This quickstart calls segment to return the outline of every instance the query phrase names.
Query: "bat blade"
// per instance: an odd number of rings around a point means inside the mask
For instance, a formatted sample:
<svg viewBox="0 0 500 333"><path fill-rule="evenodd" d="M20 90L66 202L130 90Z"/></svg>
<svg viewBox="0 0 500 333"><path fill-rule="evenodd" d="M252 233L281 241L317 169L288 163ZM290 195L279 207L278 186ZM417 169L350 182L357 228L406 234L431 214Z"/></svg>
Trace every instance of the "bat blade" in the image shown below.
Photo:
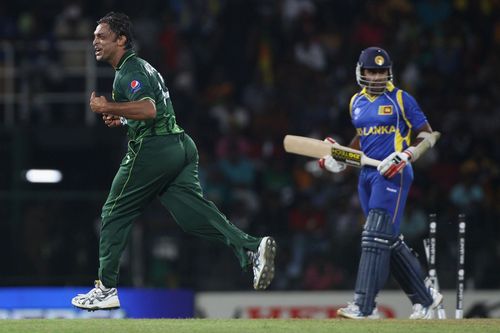
<svg viewBox="0 0 500 333"><path fill-rule="evenodd" d="M330 155L336 160L352 166L359 167L366 165L376 167L380 164L380 161L367 156L361 151L357 150L334 143L327 142L307 137L291 135L286 135L283 144L286 152L319 159L325 156ZM441 135L438 131L433 132L425 139L416 146L413 155L413 161L415 161L430 148L432 148L439 139Z"/></svg>
<svg viewBox="0 0 500 333"><path fill-rule="evenodd" d="M306 137L290 135L286 135L284 139L284 148L287 152L318 159L328 155L330 155L338 161L352 166L359 167L364 165L368 165L376 167L380 162L380 161L367 157L360 151L347 147L341 145Z"/></svg>
<svg viewBox="0 0 500 333"><path fill-rule="evenodd" d="M319 159L327 155L331 154L331 144L323 141L311 138L299 136L291 135L286 135L284 139L284 148L286 152Z"/></svg>

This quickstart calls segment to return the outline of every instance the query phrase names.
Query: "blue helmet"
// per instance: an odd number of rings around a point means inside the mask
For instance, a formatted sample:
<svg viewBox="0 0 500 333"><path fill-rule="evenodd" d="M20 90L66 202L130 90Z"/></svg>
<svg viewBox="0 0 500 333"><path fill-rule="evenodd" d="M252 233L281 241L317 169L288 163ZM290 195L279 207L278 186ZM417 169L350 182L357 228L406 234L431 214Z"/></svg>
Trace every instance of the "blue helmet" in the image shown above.
<svg viewBox="0 0 500 333"><path fill-rule="evenodd" d="M377 47L369 47L362 51L359 57L356 68L356 78L359 86L366 89L369 93L376 95L382 94L386 90L387 82L392 81L393 77L392 72L392 62L388 53L384 49ZM387 77L385 78L374 80L369 80L363 73L363 69L388 69Z"/></svg>

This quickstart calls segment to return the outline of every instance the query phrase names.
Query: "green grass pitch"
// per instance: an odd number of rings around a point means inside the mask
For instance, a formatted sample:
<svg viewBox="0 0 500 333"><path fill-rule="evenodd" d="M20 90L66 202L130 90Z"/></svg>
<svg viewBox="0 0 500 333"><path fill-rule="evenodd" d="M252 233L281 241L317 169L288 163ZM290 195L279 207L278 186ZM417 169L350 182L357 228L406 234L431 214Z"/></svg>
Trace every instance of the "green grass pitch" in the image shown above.
<svg viewBox="0 0 500 333"><path fill-rule="evenodd" d="M500 332L500 319L431 320L414 321L406 320L367 320L359 321L340 319L321 320L313 319L226 319L222 320L208 319L25 319L23 320L0 320L0 332L19 333L24 332L35 333L69 333L73 332L88 333L140 332L145 333L150 332L167 333L171 332L182 333L222 333L231 332L242 333L246 332L251 333L263 332L270 333L305 333L313 332L344 333L399 333L403 332L420 333L436 332L440 333L479 332L483 333Z"/></svg>

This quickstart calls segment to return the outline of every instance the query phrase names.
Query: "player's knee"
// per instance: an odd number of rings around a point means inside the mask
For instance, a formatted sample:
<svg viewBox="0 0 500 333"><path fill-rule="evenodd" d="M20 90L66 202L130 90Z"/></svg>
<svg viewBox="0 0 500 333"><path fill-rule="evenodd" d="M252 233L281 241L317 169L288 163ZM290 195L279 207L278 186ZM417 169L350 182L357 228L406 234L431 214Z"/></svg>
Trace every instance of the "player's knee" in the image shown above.
<svg viewBox="0 0 500 333"><path fill-rule="evenodd" d="M403 258L405 259L410 257L412 255L412 251L406 244L403 240L402 238L398 237L391 247L391 256L395 261L399 260Z"/></svg>
<svg viewBox="0 0 500 333"><path fill-rule="evenodd" d="M363 239L371 239L377 242L383 239L383 243L391 246L397 238L394 235L394 226L392 222L392 216L386 211L382 209L373 209L369 211L362 235Z"/></svg>
<svg viewBox="0 0 500 333"><path fill-rule="evenodd" d="M392 248L393 252L397 253L402 252L412 252L412 251L407 245L404 241L403 237L401 234L400 236L396 238L395 242L393 243Z"/></svg>

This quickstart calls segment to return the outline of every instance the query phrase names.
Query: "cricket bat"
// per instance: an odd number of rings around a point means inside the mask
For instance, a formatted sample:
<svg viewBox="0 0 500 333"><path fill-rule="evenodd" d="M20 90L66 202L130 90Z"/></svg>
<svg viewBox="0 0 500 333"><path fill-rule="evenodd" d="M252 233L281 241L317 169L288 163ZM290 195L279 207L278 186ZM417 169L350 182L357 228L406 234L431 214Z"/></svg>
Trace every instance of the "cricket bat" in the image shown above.
<svg viewBox="0 0 500 333"><path fill-rule="evenodd" d="M347 147L341 145L307 137L291 135L286 135L284 139L284 148L286 152L319 159L327 155L331 155L336 160L355 167L370 166L377 167L381 161L368 157L361 151ZM414 148L412 162L414 162L428 150L433 147L441 135L440 132L434 131Z"/></svg>
<svg viewBox="0 0 500 333"><path fill-rule="evenodd" d="M367 157L361 151L340 145L336 143L325 142L321 140L306 137L291 135L286 135L284 139L284 148L286 152L319 159L327 155L331 155L336 160L352 166L359 167L366 165L377 167L380 163L380 161Z"/></svg>

